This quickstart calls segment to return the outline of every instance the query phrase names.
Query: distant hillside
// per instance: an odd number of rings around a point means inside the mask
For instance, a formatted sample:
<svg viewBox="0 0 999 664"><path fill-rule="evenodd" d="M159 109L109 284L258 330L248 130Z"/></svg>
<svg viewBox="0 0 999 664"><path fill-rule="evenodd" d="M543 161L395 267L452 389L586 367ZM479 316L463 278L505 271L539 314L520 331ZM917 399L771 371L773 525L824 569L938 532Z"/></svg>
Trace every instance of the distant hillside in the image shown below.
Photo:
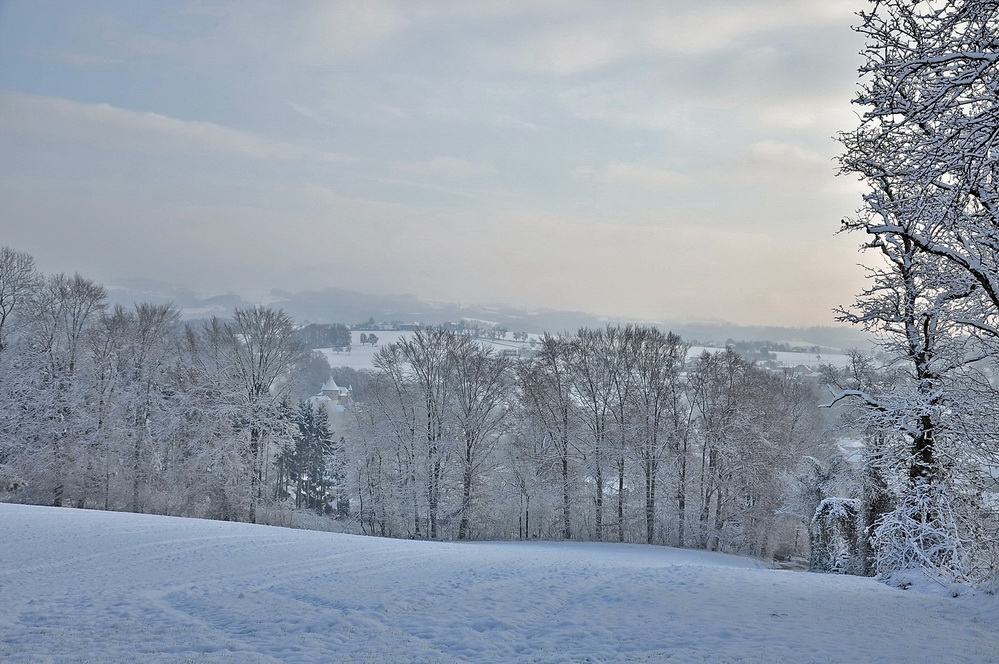
<svg viewBox="0 0 999 664"><path fill-rule="evenodd" d="M129 305L137 301L159 303L172 302L181 309L186 319L201 319L212 315L227 316L234 308L261 304L281 308L300 323L343 323L351 325L374 319L380 323L419 323L429 325L466 320L486 325L498 325L513 331L533 333L574 331L580 328L629 323L653 324L675 332L685 339L704 345L724 346L729 341L768 341L809 347L816 346L826 350L871 349L871 339L861 331L848 326L795 328L772 326L740 326L728 323L702 322L654 321L606 317L593 314L545 309L532 311L500 305L472 305L426 302L413 295L374 295L334 288L293 293L281 290L255 295L232 293L203 298L189 290L174 288L166 284L145 280L135 280L109 289L109 301Z"/></svg>

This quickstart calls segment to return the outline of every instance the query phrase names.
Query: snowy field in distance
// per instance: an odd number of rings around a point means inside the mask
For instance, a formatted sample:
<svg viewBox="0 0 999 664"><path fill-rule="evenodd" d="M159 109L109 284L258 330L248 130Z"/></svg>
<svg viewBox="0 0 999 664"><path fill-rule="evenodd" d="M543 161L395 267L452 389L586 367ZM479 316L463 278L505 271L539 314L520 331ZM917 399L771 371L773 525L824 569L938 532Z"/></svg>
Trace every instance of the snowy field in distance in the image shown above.
<svg viewBox="0 0 999 664"><path fill-rule="evenodd" d="M190 519L0 504L0 662L419 662L428 663L785 662L790 663L929 662L999 662L999 617L995 597L984 595L958 597L893 589L870 579L767 569L755 561L703 552L639 545L553 542L453 543L393 540Z"/></svg>
<svg viewBox="0 0 999 664"><path fill-rule="evenodd" d="M331 349L321 349L332 367L346 366L357 370L373 368L372 360L379 347L412 335L410 331L377 331L373 333L379 338L376 346L360 345L360 331L352 331L352 347L350 352L336 352ZM776 359L789 369L802 364L814 369L824 364L831 364L838 367L847 366L848 356L844 354L826 354L818 355L807 353L775 352ZM501 340L483 340L483 343L491 346L496 350L530 348L529 343L516 342L509 338ZM704 351L715 352L718 348L692 347L687 357L696 357ZM536 340L537 335L530 335Z"/></svg>
<svg viewBox="0 0 999 664"><path fill-rule="evenodd" d="M373 357L380 347L397 341L414 333L406 331L383 331L367 332L351 331L352 346L350 352L337 352L331 349L320 349L326 356L331 367L347 366L356 370L373 368ZM375 334L378 338L378 343L374 346L360 344L360 336L362 334Z"/></svg>

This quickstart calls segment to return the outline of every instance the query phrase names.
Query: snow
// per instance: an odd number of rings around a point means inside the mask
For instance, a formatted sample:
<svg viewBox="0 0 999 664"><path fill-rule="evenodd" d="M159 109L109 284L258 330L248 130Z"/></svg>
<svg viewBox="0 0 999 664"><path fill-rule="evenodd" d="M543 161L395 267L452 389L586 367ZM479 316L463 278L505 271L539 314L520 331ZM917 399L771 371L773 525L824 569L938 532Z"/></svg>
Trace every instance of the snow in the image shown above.
<svg viewBox="0 0 999 664"><path fill-rule="evenodd" d="M350 352L338 352L332 349L317 349L325 355L331 367L348 367L358 370L373 368L373 357L380 347L413 336L413 331L375 331L379 342L374 346L360 344L360 332L352 331L352 347ZM784 366L789 368L804 365L817 370L821 365L830 364L838 368L847 367L851 359L846 354L827 354L817 355L809 353L783 352L773 352L774 358ZM529 342L514 341L510 338L499 340L481 339L484 345L492 347L494 351L499 352L508 349L523 349L528 351L531 347ZM695 358L705 351L713 353L723 349L709 347L697 346L691 348L687 355L689 359ZM532 339L537 339L537 335L531 335Z"/></svg>
<svg viewBox="0 0 999 664"><path fill-rule="evenodd" d="M829 518L844 520L854 518L860 509L860 501L856 499L852 499L836 497L830 497L822 500L816 508L814 518L817 519L824 515Z"/></svg>
<svg viewBox="0 0 999 664"><path fill-rule="evenodd" d="M774 570L752 560L703 552L639 545L558 542L450 543L394 540L191 519L0 504L0 662L576 662L999 662L999 612L993 595L958 596L893 588L870 579Z"/></svg>
<svg viewBox="0 0 999 664"><path fill-rule="evenodd" d="M396 342L413 334L407 331L384 331L364 332L364 334L375 334L378 338L378 343L374 346L367 344L360 344L360 331L351 331L351 351L338 352L330 348L322 349L316 349L325 354L331 367L348 367L358 370L373 368L373 358L381 346Z"/></svg>
<svg viewBox="0 0 999 664"><path fill-rule="evenodd" d="M350 351L339 352L331 348L321 349L315 349L325 355L331 367L349 367L356 370L373 369L373 358L381 347L413 336L413 331L376 331L372 333L364 332L364 334L375 334L378 338L377 345L360 344L360 332L352 331L352 346ZM501 352L508 349L527 350L531 348L529 342L523 342L506 339L493 340L481 338L480 342L485 346L490 347L496 352ZM537 335L531 335L535 340Z"/></svg>

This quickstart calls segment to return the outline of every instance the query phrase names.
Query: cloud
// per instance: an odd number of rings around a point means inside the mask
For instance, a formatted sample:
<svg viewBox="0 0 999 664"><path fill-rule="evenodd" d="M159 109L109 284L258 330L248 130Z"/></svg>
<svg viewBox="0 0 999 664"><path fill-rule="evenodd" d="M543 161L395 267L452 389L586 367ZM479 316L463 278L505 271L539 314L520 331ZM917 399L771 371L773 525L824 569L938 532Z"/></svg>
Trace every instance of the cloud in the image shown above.
<svg viewBox="0 0 999 664"><path fill-rule="evenodd" d="M481 176L493 172L493 168L488 164L480 162L474 162L454 157L438 156L426 161L414 162L395 162L394 166L401 170L433 177L448 177L467 178Z"/></svg>
<svg viewBox="0 0 999 664"><path fill-rule="evenodd" d="M743 0L737 3L723 2L689 4L687 11L663 12L637 26L641 36L638 41L645 49L661 53L674 53L696 56L727 49L765 35L832 25L847 25L853 16L853 4L839 0L830 0L823 2L788 2L784 0Z"/></svg>
<svg viewBox="0 0 999 664"><path fill-rule="evenodd" d="M0 131L55 142L68 142L102 148L141 152L189 152L216 153L252 159L307 160L330 163L344 163L352 160L343 156L208 122L182 120L151 112L139 112L103 104L94 104L3 90L0 94Z"/></svg>
<svg viewBox="0 0 999 664"><path fill-rule="evenodd" d="M321 124L332 125L331 120L315 109L306 105L293 102L289 100L288 105L296 112L305 117Z"/></svg>
<svg viewBox="0 0 999 664"><path fill-rule="evenodd" d="M828 167L830 163L829 158L816 151L800 145L773 140L763 140L752 144L748 152L748 158L753 165L762 166L768 166L777 165L794 170L823 166Z"/></svg>
<svg viewBox="0 0 999 664"><path fill-rule="evenodd" d="M123 59L90 53L79 53L67 51L60 51L47 54L49 58L72 65L76 67L87 69L108 67L120 65L125 62Z"/></svg>
<svg viewBox="0 0 999 664"><path fill-rule="evenodd" d="M609 164L600 168L582 167L577 169L573 172L574 176L610 185L618 185L635 186L653 189L671 189L688 184L691 180L687 175L672 170L636 163L618 163Z"/></svg>
<svg viewBox="0 0 999 664"><path fill-rule="evenodd" d="M293 3L249 2L242 0L227 6L226 17L214 38L239 44L244 48L302 65L324 67L342 60L369 56L389 44L409 23L405 10L390 3L379 0L346 0L335 2L320 0Z"/></svg>
<svg viewBox="0 0 999 664"><path fill-rule="evenodd" d="M765 139L750 145L739 163L740 168L734 172L737 179L758 183L768 180L774 190L784 190L792 186L808 198L820 193L840 198L846 202L847 197L858 201L865 188L853 178L833 177L839 167L834 157L838 147L830 141L830 150L823 152L798 144Z"/></svg>
<svg viewBox="0 0 999 664"><path fill-rule="evenodd" d="M633 46L622 33L626 28L621 20L614 25L583 25L555 31L536 43L533 48L527 50L521 61L526 68L537 69L558 74L573 74L604 66L632 54L635 50Z"/></svg>
<svg viewBox="0 0 999 664"><path fill-rule="evenodd" d="M579 10L564 17L551 28L538 30L523 50L519 61L523 67L563 75L576 74L611 65L625 59L674 56L697 57L735 48L768 34L826 26L848 24L853 15L853 3L836 0L829 2L791 2L772 0L741 0L737 3L651 3L631 6L630 10L601 11L599 4L581 4Z"/></svg>

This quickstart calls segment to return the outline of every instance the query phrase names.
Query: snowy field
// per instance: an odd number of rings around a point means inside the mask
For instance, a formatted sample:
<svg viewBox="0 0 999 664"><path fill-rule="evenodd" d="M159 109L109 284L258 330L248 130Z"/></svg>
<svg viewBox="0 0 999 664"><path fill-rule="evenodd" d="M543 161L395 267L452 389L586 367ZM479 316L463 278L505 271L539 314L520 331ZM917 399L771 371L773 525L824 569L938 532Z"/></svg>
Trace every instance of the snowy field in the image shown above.
<svg viewBox="0 0 999 664"><path fill-rule="evenodd" d="M868 579L767 569L752 560L662 547L587 543L442 543L390 540L212 521L0 504L0 662L517 662L785 662L789 663L906 662L999 662L999 617L995 597L985 595L951 598L939 594L897 590Z"/></svg>
<svg viewBox="0 0 999 664"><path fill-rule="evenodd" d="M360 345L360 332L354 331L352 335L352 347L350 352L336 352L331 349L321 349L332 367L346 366L357 370L373 368L373 356L380 346L389 344L412 335L412 332L402 331L385 331L375 332L379 342L376 346ZM839 367L847 366L850 357L844 354L828 354L818 355L806 353L775 352L776 359L785 366L791 368L802 364L816 370L820 365L829 364ZM531 348L529 343L519 342L509 339L492 341L483 339L483 344L490 346L497 352L507 349ZM698 346L690 349L688 357L693 358L705 351L716 352L718 348L707 348ZM537 338L537 334L530 337Z"/></svg>

